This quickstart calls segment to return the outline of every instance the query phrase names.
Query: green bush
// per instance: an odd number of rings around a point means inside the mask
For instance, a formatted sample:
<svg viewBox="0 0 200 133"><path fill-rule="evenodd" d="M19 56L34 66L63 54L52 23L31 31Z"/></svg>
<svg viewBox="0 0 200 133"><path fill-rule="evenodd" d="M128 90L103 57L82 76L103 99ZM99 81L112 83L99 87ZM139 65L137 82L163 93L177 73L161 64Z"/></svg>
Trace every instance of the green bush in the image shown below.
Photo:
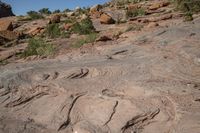
<svg viewBox="0 0 200 133"><path fill-rule="evenodd" d="M65 38L69 38L71 34L71 32L69 31L63 31L59 28L59 24L54 24L56 23L52 24L49 24L46 28L45 34L43 34L50 38L60 38L58 37Z"/></svg>
<svg viewBox="0 0 200 133"><path fill-rule="evenodd" d="M52 38L56 38L60 36L61 36L61 31L59 27L59 24L49 24L46 28L46 32L45 32L48 37Z"/></svg>
<svg viewBox="0 0 200 133"><path fill-rule="evenodd" d="M86 37L79 40L75 42L76 43L72 46L78 48L84 45L85 44L89 43L93 43L96 39L98 36L98 34L96 33L90 33L90 34L86 36Z"/></svg>
<svg viewBox="0 0 200 133"><path fill-rule="evenodd" d="M31 20L40 19L44 18L43 17L40 13L34 11L30 11L26 13L29 15L29 16Z"/></svg>
<svg viewBox="0 0 200 133"><path fill-rule="evenodd" d="M92 22L88 17L87 19L85 19L78 23L78 22L73 25L71 29L73 31L71 32L77 33L82 35L83 34L89 34L95 31L95 29Z"/></svg>
<svg viewBox="0 0 200 133"><path fill-rule="evenodd" d="M46 56L51 55L54 53L55 49L52 44L46 43L43 39L39 38L31 38L30 40L29 38L28 46L27 48L22 55L23 56L25 57L35 55L42 55Z"/></svg>
<svg viewBox="0 0 200 133"><path fill-rule="evenodd" d="M52 12L54 13L54 14L62 12L58 9Z"/></svg>
<svg viewBox="0 0 200 133"><path fill-rule="evenodd" d="M51 14L51 10L50 12L49 8L43 8L39 10L39 13L49 15L47 14Z"/></svg>
<svg viewBox="0 0 200 133"><path fill-rule="evenodd" d="M144 16L146 14L145 10L141 8L137 9L131 10L127 10L126 15L129 19L129 17Z"/></svg>
<svg viewBox="0 0 200 133"><path fill-rule="evenodd" d="M198 0L174 0L174 1L176 4L178 9L179 9L184 12L186 12L195 13L200 12L200 1Z"/></svg>

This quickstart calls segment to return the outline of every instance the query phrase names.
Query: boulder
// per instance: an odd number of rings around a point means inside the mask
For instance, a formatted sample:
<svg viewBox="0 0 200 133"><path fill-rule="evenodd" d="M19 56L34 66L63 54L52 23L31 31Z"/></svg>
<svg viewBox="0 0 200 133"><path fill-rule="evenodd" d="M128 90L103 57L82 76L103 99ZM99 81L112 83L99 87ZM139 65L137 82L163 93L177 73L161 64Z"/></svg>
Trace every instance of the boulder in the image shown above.
<svg viewBox="0 0 200 133"><path fill-rule="evenodd" d="M13 29L12 21L11 21L7 19L1 19L0 22L0 31L2 31L7 30L12 31Z"/></svg>
<svg viewBox="0 0 200 133"><path fill-rule="evenodd" d="M96 5L90 8L90 12L89 12L91 17L94 18L99 18L101 16L102 12L100 11L102 8L102 6L100 5Z"/></svg>
<svg viewBox="0 0 200 133"><path fill-rule="evenodd" d="M60 15L56 14L52 16L51 16L49 24L50 23L60 23L60 19L61 19Z"/></svg>
<svg viewBox="0 0 200 133"><path fill-rule="evenodd" d="M103 13L100 17L100 23L103 24L114 24L115 22L115 21L112 17L105 13Z"/></svg>
<svg viewBox="0 0 200 133"><path fill-rule="evenodd" d="M20 37L20 33L19 32L15 32L7 30L3 31L0 31L0 37L6 40L10 40L9 41L17 39Z"/></svg>
<svg viewBox="0 0 200 133"><path fill-rule="evenodd" d="M15 15L13 14L11 6L7 4L0 1L0 18L4 17L13 16Z"/></svg>

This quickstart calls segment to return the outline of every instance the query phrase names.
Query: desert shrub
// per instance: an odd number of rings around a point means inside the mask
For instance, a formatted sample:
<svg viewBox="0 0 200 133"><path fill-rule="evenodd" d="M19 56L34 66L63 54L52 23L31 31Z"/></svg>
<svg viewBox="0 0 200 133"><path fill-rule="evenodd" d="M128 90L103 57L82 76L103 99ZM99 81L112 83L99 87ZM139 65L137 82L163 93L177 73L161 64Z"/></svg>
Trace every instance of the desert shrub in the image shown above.
<svg viewBox="0 0 200 133"><path fill-rule="evenodd" d="M142 1L146 1L144 0L112 0L111 2L117 5L118 6L122 6L132 3L137 3Z"/></svg>
<svg viewBox="0 0 200 133"><path fill-rule="evenodd" d="M64 13L70 12L71 10L67 8L68 9L64 9L63 12Z"/></svg>
<svg viewBox="0 0 200 133"><path fill-rule="evenodd" d="M174 1L176 4L178 9L180 9L182 11L186 12L195 13L200 12L200 1L198 0L174 0Z"/></svg>
<svg viewBox="0 0 200 133"><path fill-rule="evenodd" d="M39 13L49 15L47 14L51 14L51 10L50 12L49 8L43 8L39 10Z"/></svg>
<svg viewBox="0 0 200 133"><path fill-rule="evenodd" d="M62 12L58 9L52 12L55 14L55 13L59 13Z"/></svg>
<svg viewBox="0 0 200 133"><path fill-rule="evenodd" d="M27 12L27 13L31 20L40 19L44 17L39 13L35 11L31 11Z"/></svg>
<svg viewBox="0 0 200 133"><path fill-rule="evenodd" d="M96 33L91 33L89 34L85 37L78 40L73 44L74 45L72 46L77 48L83 46L85 44L89 43L93 43L96 39L98 36L98 34Z"/></svg>
<svg viewBox="0 0 200 133"><path fill-rule="evenodd" d="M71 35L71 31L63 31L59 28L59 24L54 24L56 23L52 24L49 24L46 28L46 30L44 36L46 35L47 37L52 38L60 38L58 37L63 38L69 38Z"/></svg>
<svg viewBox="0 0 200 133"><path fill-rule="evenodd" d="M71 29L72 31L72 32L80 34L89 34L95 31L95 29L91 20L89 19L91 18L88 18L81 21L82 22L77 22L73 25Z"/></svg>
<svg viewBox="0 0 200 133"><path fill-rule="evenodd" d="M46 28L46 32L45 32L48 37L52 38L56 38L60 36L61 36L61 31L59 27L59 24L58 24L52 23L54 24L49 24Z"/></svg>
<svg viewBox="0 0 200 133"><path fill-rule="evenodd" d="M131 10L127 10L126 12L126 16L129 18L130 17L142 16L146 14L145 10L141 8L137 9Z"/></svg>
<svg viewBox="0 0 200 133"><path fill-rule="evenodd" d="M23 58L24 57L35 55L42 55L46 56L51 55L54 53L55 49L52 44L46 43L43 39L39 38L31 38L30 40L29 38L28 45L27 49L22 53Z"/></svg>

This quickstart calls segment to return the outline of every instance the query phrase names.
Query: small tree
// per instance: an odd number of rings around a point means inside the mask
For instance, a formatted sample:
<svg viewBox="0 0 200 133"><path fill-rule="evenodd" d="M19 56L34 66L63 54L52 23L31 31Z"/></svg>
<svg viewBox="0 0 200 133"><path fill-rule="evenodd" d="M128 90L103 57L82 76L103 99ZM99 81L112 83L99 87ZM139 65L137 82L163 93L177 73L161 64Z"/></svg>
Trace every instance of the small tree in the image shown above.
<svg viewBox="0 0 200 133"><path fill-rule="evenodd" d="M39 10L39 13L44 14L51 14L51 10L50 12L49 8L43 8Z"/></svg>
<svg viewBox="0 0 200 133"><path fill-rule="evenodd" d="M28 12L27 13L33 21L35 19L40 19L44 17L39 13L35 11L30 11Z"/></svg>

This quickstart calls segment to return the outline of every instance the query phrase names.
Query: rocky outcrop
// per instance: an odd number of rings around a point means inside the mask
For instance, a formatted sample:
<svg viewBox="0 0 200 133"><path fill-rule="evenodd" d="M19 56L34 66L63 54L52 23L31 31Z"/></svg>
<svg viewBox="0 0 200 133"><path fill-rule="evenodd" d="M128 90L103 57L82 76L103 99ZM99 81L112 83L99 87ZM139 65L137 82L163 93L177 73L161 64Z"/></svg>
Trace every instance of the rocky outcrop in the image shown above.
<svg viewBox="0 0 200 133"><path fill-rule="evenodd" d="M115 22L115 20L110 16L106 13L103 13L100 18L100 22L103 24L114 24Z"/></svg>
<svg viewBox="0 0 200 133"><path fill-rule="evenodd" d="M0 1L0 18L4 17L13 16L15 15L13 14L11 6L7 4Z"/></svg>
<svg viewBox="0 0 200 133"><path fill-rule="evenodd" d="M53 15L50 19L50 23L49 21L50 25L52 23L60 23L61 16L58 14Z"/></svg>

